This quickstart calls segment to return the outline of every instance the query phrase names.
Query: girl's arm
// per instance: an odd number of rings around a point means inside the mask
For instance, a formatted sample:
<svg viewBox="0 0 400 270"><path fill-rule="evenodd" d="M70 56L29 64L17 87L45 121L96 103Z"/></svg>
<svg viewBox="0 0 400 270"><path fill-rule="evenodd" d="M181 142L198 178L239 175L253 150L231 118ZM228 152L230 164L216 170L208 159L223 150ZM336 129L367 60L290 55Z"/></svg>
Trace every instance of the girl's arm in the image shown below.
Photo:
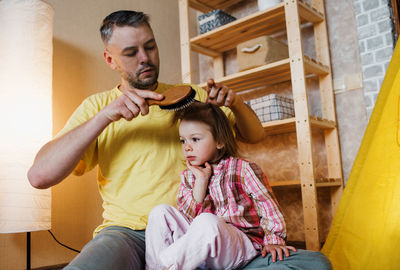
<svg viewBox="0 0 400 270"><path fill-rule="evenodd" d="M235 116L236 121L235 128L237 132L238 139L244 142L251 143L256 143L262 140L265 134L264 129L254 111L248 106L244 103L243 99L232 90L220 83L216 83L212 78L207 81L207 87L206 91L208 92L207 102L216 105L229 107Z"/></svg>
<svg viewBox="0 0 400 270"><path fill-rule="evenodd" d="M181 182L179 188L177 202L177 208L191 220L201 213L206 212L211 212L211 202L208 194L206 194L206 189L203 196L203 191L199 190L200 196L204 199L200 202L198 202L195 197L195 189L194 191L195 183L195 175L188 170L186 170L181 173Z"/></svg>
<svg viewBox="0 0 400 270"><path fill-rule="evenodd" d="M253 199L260 220L260 224L265 234L263 241L264 245L285 245L286 227L283 215L280 210L279 206L272 193L272 190L268 191L268 190L262 181L268 181L260 168L254 163L247 163L245 171L244 182L245 183L244 187L247 193L250 194Z"/></svg>

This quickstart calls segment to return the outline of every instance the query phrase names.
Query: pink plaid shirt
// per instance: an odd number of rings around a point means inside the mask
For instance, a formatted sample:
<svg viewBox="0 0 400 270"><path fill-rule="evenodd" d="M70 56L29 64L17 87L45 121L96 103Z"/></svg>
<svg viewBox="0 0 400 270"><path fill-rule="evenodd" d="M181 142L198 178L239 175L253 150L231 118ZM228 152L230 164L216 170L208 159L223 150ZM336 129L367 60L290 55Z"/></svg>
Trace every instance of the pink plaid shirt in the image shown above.
<svg viewBox="0 0 400 270"><path fill-rule="evenodd" d="M261 245L272 244L285 244L286 230L284 219L277 202L268 183L266 176L256 164L239 158L230 157L226 159L221 160L214 170L209 182L208 190L205 198L202 203L197 203L193 197L192 190L195 180L193 173L187 169L181 173L181 183L179 188L177 204L178 204L178 209L188 217L191 222L197 215L205 212L212 213L223 218L226 222L235 226L245 233L249 238L261 248Z"/></svg>

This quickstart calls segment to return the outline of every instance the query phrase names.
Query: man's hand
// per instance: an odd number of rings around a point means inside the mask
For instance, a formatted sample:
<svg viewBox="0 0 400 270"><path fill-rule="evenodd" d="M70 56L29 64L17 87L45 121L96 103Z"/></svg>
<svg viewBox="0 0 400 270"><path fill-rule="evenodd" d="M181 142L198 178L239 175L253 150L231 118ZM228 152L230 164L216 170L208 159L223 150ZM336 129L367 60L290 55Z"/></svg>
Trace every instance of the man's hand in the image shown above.
<svg viewBox="0 0 400 270"><path fill-rule="evenodd" d="M289 250L296 251L296 250L293 246L279 245L270 244L264 246L261 253L262 257L264 257L269 253L271 253L273 263L274 262L276 262L276 256L278 253L278 257L281 262L283 259L283 252L285 256L285 257L289 257Z"/></svg>
<svg viewBox="0 0 400 270"><path fill-rule="evenodd" d="M163 95L162 95L150 90L128 90L123 92L123 94L100 111L111 121L116 121L123 118L129 121L136 117L140 114L144 115L148 114L149 110L149 106L146 100L147 99L163 100Z"/></svg>
<svg viewBox="0 0 400 270"><path fill-rule="evenodd" d="M207 80L207 89L206 89L208 93L207 103L211 103L218 106L225 106L230 107L234 102L237 97L237 95L229 88L221 84L217 83L212 79Z"/></svg>

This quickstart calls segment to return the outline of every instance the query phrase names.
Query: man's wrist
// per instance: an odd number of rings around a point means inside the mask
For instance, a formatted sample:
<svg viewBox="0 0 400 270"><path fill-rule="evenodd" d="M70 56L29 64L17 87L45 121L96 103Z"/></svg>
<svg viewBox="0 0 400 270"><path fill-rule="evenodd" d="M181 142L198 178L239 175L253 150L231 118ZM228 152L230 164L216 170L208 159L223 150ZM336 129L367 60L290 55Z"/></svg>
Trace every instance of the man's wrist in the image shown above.
<svg viewBox="0 0 400 270"><path fill-rule="evenodd" d="M232 103L229 107L232 111L235 111L240 109L244 104L243 98L241 96L237 95L235 95L235 97Z"/></svg>

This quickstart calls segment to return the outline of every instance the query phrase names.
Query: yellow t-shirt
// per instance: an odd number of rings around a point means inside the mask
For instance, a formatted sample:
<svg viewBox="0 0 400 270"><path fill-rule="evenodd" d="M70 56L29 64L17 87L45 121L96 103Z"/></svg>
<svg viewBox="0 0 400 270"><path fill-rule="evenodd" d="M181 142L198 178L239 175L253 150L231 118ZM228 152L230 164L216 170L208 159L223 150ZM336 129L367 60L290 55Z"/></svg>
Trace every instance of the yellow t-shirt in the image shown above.
<svg viewBox="0 0 400 270"><path fill-rule="evenodd" d="M82 159L73 172L77 175L81 175L98 165L98 172L97 176L99 190L103 200L103 223L95 229L95 234L105 227L115 225L128 227L135 230L144 230L147 224L148 214L156 205L163 204L176 205L176 198L180 180L179 173L185 169L177 126L171 126L172 111L162 110L157 106L149 106L149 114L144 116L140 115L129 122L124 119L114 122L107 126L99 136L85 152ZM85 122L123 93L116 87L112 90L92 95L83 101L73 114L59 135L63 134ZM205 90L195 85L191 85L196 92L195 100L206 101L207 94ZM162 93L173 85L167 85L160 82L155 92ZM233 124L235 120L233 114L227 107L222 107Z"/></svg>

